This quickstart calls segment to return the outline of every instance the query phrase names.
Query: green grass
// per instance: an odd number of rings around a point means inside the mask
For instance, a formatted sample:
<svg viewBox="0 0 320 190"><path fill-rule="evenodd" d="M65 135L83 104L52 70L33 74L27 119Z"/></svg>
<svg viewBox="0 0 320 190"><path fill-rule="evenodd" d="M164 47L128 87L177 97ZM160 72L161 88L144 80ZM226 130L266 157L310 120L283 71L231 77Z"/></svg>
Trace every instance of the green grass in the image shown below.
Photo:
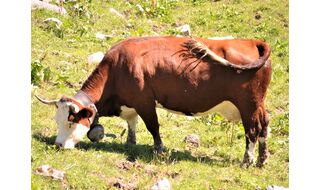
<svg viewBox="0 0 320 190"><path fill-rule="evenodd" d="M71 3L64 4L71 16L64 16L44 10L32 10L32 64L39 64L32 91L48 98L59 98L63 95L73 96L96 66L87 64L87 56L97 51L105 52L115 43L130 36L161 35L173 35L177 33L176 26L183 24L190 24L192 36L202 37L225 36L230 35L241 38L256 38L265 40L271 45L273 74L267 97L267 108L271 118L270 125L272 130L269 142L270 158L264 168L251 167L247 169L241 169L240 164L244 151L245 144L243 127L241 123L236 124L228 123L217 114L190 120L183 116L174 115L158 109L161 135L167 150L162 156L153 155L152 138L140 118L137 127L137 145L128 147L124 145L127 136L120 137L122 130L126 128L126 122L118 118L105 118L99 119L105 128L105 132L116 134L117 138L106 138L101 142L93 144L87 138L73 150L56 150L53 145L58 130L53 119L56 109L41 104L32 96L32 163L32 189L118 189L112 185L119 179L125 184L133 183L133 186L139 189L149 189L160 177L168 177L173 189L264 189L269 185L289 186L289 156L288 152L289 142L289 114L288 87L289 81L288 42L288 0L279 0L253 1L249 0L237 1L217 1L195 0L191 1L159 0L158 6L152 9L149 1L95 1L84 0L78 1L81 9L73 12ZM66 171L66 179L62 182L34 174L35 168L47 163L57 169ZM182 139L190 133L199 134L202 145L198 148L189 147ZM60 29L47 27L42 21L50 17L56 17L64 23ZM94 38L97 31L115 36L107 41L100 41ZM108 11L111 6L126 16L123 20ZM129 163L130 168L123 168L122 164L127 164L126 159L136 157L135 163ZM137 6L139 3L146 11L141 13Z"/></svg>

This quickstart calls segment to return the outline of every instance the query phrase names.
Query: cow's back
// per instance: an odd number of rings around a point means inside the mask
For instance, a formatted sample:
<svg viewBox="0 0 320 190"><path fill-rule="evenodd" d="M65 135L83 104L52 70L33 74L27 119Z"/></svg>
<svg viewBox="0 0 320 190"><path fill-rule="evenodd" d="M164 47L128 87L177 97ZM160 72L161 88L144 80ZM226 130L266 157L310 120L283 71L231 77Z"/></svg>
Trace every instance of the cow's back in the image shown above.
<svg viewBox="0 0 320 190"><path fill-rule="evenodd" d="M183 57L185 52L182 44L191 38L183 37L168 37L151 37L133 38L122 41L112 48L109 53L113 54L114 60L114 69L109 73L115 75L115 92L118 96L123 98L126 104L134 104L133 99L139 100L147 97L151 97L156 101L166 108L184 112L203 112L209 109L225 100L230 100L240 92L243 85L253 80L260 80L265 77L269 82L268 76L263 75L263 70L271 70L266 67L261 68L259 71L243 73L237 73L232 69L212 63L191 58ZM255 45L255 41L234 39L235 40L216 40L196 39L201 41L217 54L222 57L235 63L244 65L259 59L259 53Z"/></svg>

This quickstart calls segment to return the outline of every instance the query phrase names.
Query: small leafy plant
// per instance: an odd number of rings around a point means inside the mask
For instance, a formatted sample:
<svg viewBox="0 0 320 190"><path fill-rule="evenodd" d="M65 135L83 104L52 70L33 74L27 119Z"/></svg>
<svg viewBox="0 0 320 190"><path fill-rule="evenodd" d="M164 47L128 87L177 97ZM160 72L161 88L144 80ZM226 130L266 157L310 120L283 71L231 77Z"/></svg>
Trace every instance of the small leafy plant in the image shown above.
<svg viewBox="0 0 320 190"><path fill-rule="evenodd" d="M49 67L45 67L42 63L42 59L38 59L31 63L31 83L34 85L40 85L41 82L48 82L50 79L52 75L52 73Z"/></svg>

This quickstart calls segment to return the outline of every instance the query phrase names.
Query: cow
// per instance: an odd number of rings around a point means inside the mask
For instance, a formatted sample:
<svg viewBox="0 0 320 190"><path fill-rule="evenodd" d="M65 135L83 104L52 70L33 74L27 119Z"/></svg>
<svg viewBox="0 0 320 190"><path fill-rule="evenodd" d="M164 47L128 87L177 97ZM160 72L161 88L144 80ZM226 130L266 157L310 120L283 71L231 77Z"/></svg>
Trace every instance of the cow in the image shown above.
<svg viewBox="0 0 320 190"><path fill-rule="evenodd" d="M72 148L97 125L99 117L108 116L118 116L127 121L128 125L128 131L127 144L136 144L136 126L139 115L154 139L154 150L160 154L163 150L163 143L159 134L159 125L156 108L161 108L188 116L196 116L215 112L219 112L231 121L242 121L245 131L246 148L241 166L248 167L254 163L254 152L256 143L259 143L259 153L256 166L263 166L269 154L267 146L268 126L269 121L265 105L265 100L272 73L270 54L271 50L268 44L260 40L238 39L209 39L185 37L164 36L150 37L130 38L117 43L105 55L102 60L84 83L79 91L71 98L66 97L56 100L46 100L36 96L43 103L55 105L57 109L55 119L59 127L58 134L54 144L62 148Z"/></svg>

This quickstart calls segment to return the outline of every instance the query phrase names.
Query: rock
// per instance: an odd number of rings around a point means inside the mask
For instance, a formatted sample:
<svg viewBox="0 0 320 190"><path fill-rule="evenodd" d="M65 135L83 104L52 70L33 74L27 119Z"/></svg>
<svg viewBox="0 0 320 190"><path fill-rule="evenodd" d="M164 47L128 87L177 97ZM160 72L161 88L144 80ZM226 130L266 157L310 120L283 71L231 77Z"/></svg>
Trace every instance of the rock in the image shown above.
<svg viewBox="0 0 320 190"><path fill-rule="evenodd" d="M64 175L65 173L66 172L55 169L48 165L43 165L39 167L38 167L35 172L38 175L49 176L56 180L62 180L64 179Z"/></svg>
<svg viewBox="0 0 320 190"><path fill-rule="evenodd" d="M139 4L136 5L138 9L142 14L144 11L143 7Z"/></svg>
<svg viewBox="0 0 320 190"><path fill-rule="evenodd" d="M236 39L234 37L230 36L226 36L224 37L210 37L207 39L212 40L223 40L232 39Z"/></svg>
<svg viewBox="0 0 320 190"><path fill-rule="evenodd" d="M289 188L287 188L279 186L274 185L270 185L266 187L266 190L289 190Z"/></svg>
<svg viewBox="0 0 320 190"><path fill-rule="evenodd" d="M104 53L99 51L100 52L97 52L88 56L88 63L91 64L97 64L101 62L104 56Z"/></svg>
<svg viewBox="0 0 320 190"><path fill-rule="evenodd" d="M56 5L50 4L50 3L38 0L33 0L31 1L32 9L45 9L53 11L59 13L66 16L67 12L63 7L60 7Z"/></svg>
<svg viewBox="0 0 320 190"><path fill-rule="evenodd" d="M43 21L48 24L53 23L57 26L56 27L60 29L61 25L62 25L62 21L59 20L59 19L52 17L53 18L48 18Z"/></svg>
<svg viewBox="0 0 320 190"><path fill-rule="evenodd" d="M161 180L157 181L158 182L151 187L151 190L170 190L171 188L170 189L170 184L167 178L163 177Z"/></svg>
<svg viewBox="0 0 320 190"><path fill-rule="evenodd" d="M109 10L110 12L115 14L119 17L124 18L125 16L124 15L120 13L116 10L114 8L110 8Z"/></svg>
<svg viewBox="0 0 320 190"><path fill-rule="evenodd" d="M189 25L188 24L184 24L186 25L183 25L177 28L182 35L186 36L190 36L191 34L191 30Z"/></svg>
<svg viewBox="0 0 320 190"><path fill-rule="evenodd" d="M137 181L136 176L132 176L134 177L128 181L130 182L126 182L123 177L117 177L111 178L107 180L107 183L113 187L118 188L116 189L126 190L130 190L137 189Z"/></svg>
<svg viewBox="0 0 320 190"><path fill-rule="evenodd" d="M185 137L185 142L195 147L199 147L200 145L200 139L198 135L195 134L191 134Z"/></svg>
<svg viewBox="0 0 320 190"><path fill-rule="evenodd" d="M133 166L134 164L132 162L125 160L126 161L121 161L116 164L118 168L126 171L130 170Z"/></svg>
<svg viewBox="0 0 320 190"><path fill-rule="evenodd" d="M96 34L96 38L100 40L104 40L109 39L113 36L109 35L107 35L99 32L97 33Z"/></svg>

